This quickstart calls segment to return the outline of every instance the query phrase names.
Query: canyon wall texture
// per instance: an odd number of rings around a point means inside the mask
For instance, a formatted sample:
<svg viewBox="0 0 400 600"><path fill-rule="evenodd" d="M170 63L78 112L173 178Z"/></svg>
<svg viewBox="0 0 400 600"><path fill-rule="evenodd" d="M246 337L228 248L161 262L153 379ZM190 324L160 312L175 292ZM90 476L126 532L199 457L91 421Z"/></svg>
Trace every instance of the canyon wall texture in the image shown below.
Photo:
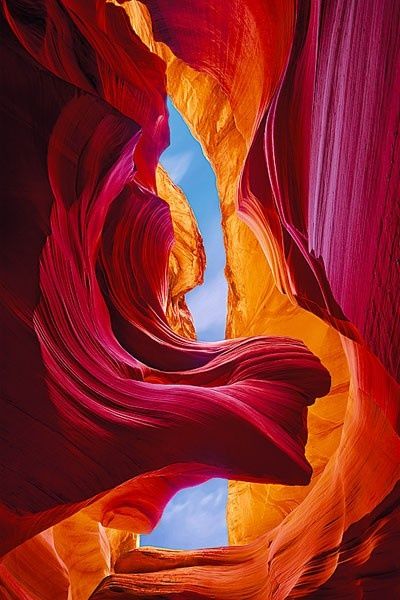
<svg viewBox="0 0 400 600"><path fill-rule="evenodd" d="M394 598L400 595L400 517L399 364L400 214L399 187L400 5L394 0L339 1L235 0L231 2L151 0L119 3L70 0L3 0L1 17L3 248L1 293L4 377L1 428L0 549L0 592L11 600L138 598L282 599L287 598ZM229 290L226 341L198 343L184 294L202 281L205 258L200 232L186 198L157 163L169 140L166 95L170 96L214 167L221 206ZM230 478L227 513L230 547L186 552L138 548L137 534L153 529L170 497L178 490L215 476Z"/></svg>

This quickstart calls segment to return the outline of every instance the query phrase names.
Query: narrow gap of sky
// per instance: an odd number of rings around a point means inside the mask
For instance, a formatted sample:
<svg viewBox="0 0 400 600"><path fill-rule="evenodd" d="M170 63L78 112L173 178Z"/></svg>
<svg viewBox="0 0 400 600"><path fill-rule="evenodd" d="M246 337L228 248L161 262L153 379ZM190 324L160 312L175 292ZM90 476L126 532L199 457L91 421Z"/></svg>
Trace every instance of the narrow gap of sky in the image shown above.
<svg viewBox="0 0 400 600"><path fill-rule="evenodd" d="M168 102L171 142L169 147L163 154L160 161L172 179L184 192L195 214L204 244L207 261L203 285L196 288L186 295L187 303L192 313L198 337L202 341L214 341L224 339L225 331L227 296L227 283L224 275L225 257L219 202L214 173L199 144L193 137L182 117L169 100ZM227 545L226 517L227 481L215 478L201 485L182 490L173 497L165 509L162 519L151 534L141 536L141 546L147 545L178 549L187 549Z"/></svg>

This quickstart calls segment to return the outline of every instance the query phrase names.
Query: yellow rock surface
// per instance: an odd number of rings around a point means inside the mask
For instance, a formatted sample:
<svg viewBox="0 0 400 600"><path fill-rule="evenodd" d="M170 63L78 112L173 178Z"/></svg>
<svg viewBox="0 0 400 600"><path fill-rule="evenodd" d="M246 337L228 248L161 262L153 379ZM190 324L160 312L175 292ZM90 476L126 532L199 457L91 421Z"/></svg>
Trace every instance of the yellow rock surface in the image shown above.
<svg viewBox="0 0 400 600"><path fill-rule="evenodd" d="M158 195L169 204L171 214L175 239L170 255L169 264L169 275L170 279L169 300L167 308L167 316L170 326L179 334L192 339L195 339L195 332L191 316L185 301L185 294L203 281L203 274L205 266L205 255L202 241L194 215L182 191L172 181L160 164L156 174L156 179Z"/></svg>

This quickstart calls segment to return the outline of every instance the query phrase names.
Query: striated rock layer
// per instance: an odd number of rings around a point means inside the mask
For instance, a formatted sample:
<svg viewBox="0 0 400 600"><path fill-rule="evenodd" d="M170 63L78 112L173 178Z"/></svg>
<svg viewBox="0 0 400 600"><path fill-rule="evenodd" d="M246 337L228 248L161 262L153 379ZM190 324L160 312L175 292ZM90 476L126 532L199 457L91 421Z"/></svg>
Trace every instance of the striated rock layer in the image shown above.
<svg viewBox="0 0 400 600"><path fill-rule="evenodd" d="M392 598L400 594L399 531L399 340L398 197L398 126L400 9L394 0L355 2L235 0L229 6L210 0L125 2L122 7L101 1L4 1L2 14L4 169L4 314L6 383L0 458L2 463L0 589L7 598L88 598L128 598ZM198 344L183 294L203 280L204 250L188 202L156 163L169 138L165 100L168 91L214 166L222 208L229 289L227 331L227 342ZM189 552L138 549L134 533L152 530L169 498L180 488L217 475L231 478L228 508L230 547Z"/></svg>
<svg viewBox="0 0 400 600"><path fill-rule="evenodd" d="M100 584L94 598L111 598L113 586L126 592L126 597L285 598L391 598L400 594L399 529L399 398L398 375L399 275L395 251L399 246L398 119L400 12L395 2L323 3L234 3L229 14L222 6L205 2L187 3L181 8L161 0L147 1L148 13L137 3L126 4L133 25L149 46L167 61L168 92L204 148L216 172L223 214L229 288L228 336L267 334L289 335L303 340L332 372L331 394L311 407L308 417L309 437L306 453L314 469L313 479L306 488L231 482L227 520L232 548L183 553L150 550L136 551L121 558L116 568L118 574ZM283 71L271 82L272 64L279 65L280 53L273 53L273 34L268 28L280 9L279 28L293 27ZM260 82L255 73L259 51L269 65ZM237 218L237 212L250 226L254 234ZM192 20L200 19L195 34L192 30Z"/></svg>
<svg viewBox="0 0 400 600"><path fill-rule="evenodd" d="M211 344L197 344L183 294L201 279L205 256L193 217L184 199L161 170L155 173L160 153L168 142L164 62L148 49L132 29L124 9L103 2L35 1L2 2L3 100L1 111L5 150L2 173L4 240L2 311L4 330L4 399L2 407L0 517L1 589L7 597L31 598L50 596L86 598L101 578L112 570L118 556L136 545L131 532L149 531L156 523L167 500L180 488L216 476L263 482L303 484L310 480L311 467L304 454L307 407L329 391L329 373L303 343L287 337L260 336ZM22 566L35 558L39 570L47 557L49 564L48 595L42 578L36 579L31 570L21 577Z"/></svg>

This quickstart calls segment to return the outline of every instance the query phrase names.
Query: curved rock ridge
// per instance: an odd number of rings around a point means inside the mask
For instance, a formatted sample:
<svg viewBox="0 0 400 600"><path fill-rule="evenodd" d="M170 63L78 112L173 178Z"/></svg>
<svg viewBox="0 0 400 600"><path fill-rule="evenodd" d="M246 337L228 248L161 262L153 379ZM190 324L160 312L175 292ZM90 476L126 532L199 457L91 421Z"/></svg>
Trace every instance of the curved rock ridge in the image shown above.
<svg viewBox="0 0 400 600"><path fill-rule="evenodd" d="M90 598L109 599L121 596L128 598L213 598L220 600L234 599L297 598L395 598L400 588L400 573L397 549L399 537L400 449L399 439L372 396L368 396L363 389L366 381L361 378L352 388L340 446L331 458L318 481L301 502L277 527L267 530L263 521L256 518L265 508L264 503L255 501L250 505L254 516L253 539L245 545L188 552L143 548L121 555L115 566L115 572L100 583ZM236 500L244 517L248 506L242 507L240 495ZM393 388L385 391L386 399L392 398ZM348 342L348 352L354 352L354 342ZM375 371L374 376L382 380L382 375ZM362 361L362 357L354 355L353 359ZM254 535L258 525L258 536Z"/></svg>
<svg viewBox="0 0 400 600"><path fill-rule="evenodd" d="M123 9L104 2L34 1L3 2L1 21L3 58L2 128L7 152L3 164L4 226L3 305L5 382L1 442L2 483L0 493L1 552L8 553L1 564L1 586L10 597L45 597L43 580L19 576L27 555L38 556L38 568L46 556L61 599L67 583L72 598L87 598L96 581L109 572L119 553L131 549L136 542L129 532L149 531L160 517L164 505L179 488L217 476L256 481L302 485L310 481L311 467L304 455L307 407L329 391L330 377L325 367L301 342L287 337L261 336L204 344L193 341L193 327L182 295L201 280L204 256L194 218L180 193L156 167L160 153L168 142L164 61L148 50L132 29Z"/></svg>

